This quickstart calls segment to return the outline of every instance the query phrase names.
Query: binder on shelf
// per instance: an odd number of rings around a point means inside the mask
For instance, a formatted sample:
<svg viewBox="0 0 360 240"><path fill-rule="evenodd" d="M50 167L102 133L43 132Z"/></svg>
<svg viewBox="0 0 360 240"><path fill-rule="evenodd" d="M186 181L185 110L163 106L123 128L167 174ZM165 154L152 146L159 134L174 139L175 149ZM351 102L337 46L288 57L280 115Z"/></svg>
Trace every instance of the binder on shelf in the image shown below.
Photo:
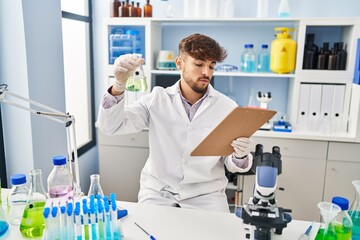
<svg viewBox="0 0 360 240"><path fill-rule="evenodd" d="M334 90L334 85L330 84L325 84L323 85L322 86L322 90L321 105L320 112L321 118L326 119L330 119L332 115L333 94Z"/></svg>
<svg viewBox="0 0 360 240"><path fill-rule="evenodd" d="M322 99L322 85L320 84L311 84L310 91L310 95L309 112L310 130L318 130L319 125L320 121L321 97Z"/></svg>
<svg viewBox="0 0 360 240"><path fill-rule="evenodd" d="M307 128L308 119L309 115L309 111L310 93L310 84L306 84L302 83L301 85L300 83L300 92L298 112L297 119L297 124L298 124L300 128Z"/></svg>

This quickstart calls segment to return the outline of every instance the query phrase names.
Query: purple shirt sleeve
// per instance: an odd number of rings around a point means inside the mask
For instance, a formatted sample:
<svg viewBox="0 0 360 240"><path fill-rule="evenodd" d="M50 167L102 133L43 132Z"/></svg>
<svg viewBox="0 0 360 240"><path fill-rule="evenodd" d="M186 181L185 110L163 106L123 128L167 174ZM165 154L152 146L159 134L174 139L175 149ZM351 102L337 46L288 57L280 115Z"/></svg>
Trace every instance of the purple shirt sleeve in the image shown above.
<svg viewBox="0 0 360 240"><path fill-rule="evenodd" d="M106 109L108 109L117 104L124 98L124 93L121 94L116 96L111 95L110 92L112 87L110 87L104 95L102 99L102 106Z"/></svg>

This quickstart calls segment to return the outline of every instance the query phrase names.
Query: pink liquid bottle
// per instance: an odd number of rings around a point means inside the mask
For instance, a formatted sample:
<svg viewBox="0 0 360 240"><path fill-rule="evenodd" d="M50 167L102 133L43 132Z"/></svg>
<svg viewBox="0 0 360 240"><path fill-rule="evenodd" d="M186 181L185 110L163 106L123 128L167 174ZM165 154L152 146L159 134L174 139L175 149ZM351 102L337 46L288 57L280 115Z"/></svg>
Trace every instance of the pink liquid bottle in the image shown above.
<svg viewBox="0 0 360 240"><path fill-rule="evenodd" d="M69 199L67 200L73 199L73 181L72 176L69 171L66 165L67 160L65 156L54 156L53 159L54 168L53 169L49 175L47 180L49 196L51 198L64 198Z"/></svg>

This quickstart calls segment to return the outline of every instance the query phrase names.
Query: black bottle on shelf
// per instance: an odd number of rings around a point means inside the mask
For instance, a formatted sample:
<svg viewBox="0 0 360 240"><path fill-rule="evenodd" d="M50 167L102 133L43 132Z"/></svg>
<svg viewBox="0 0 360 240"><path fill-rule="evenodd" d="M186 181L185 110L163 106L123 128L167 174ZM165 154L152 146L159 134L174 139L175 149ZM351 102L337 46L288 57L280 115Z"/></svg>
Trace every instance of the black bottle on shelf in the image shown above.
<svg viewBox="0 0 360 240"><path fill-rule="evenodd" d="M306 41L304 53L303 64L303 69L316 69L317 65L318 46L314 44L315 34L307 34L306 37Z"/></svg>
<svg viewBox="0 0 360 240"><path fill-rule="evenodd" d="M339 70L346 70L347 55L346 46L344 49L344 44L343 42L339 42L338 44L337 55L336 69Z"/></svg>
<svg viewBox="0 0 360 240"><path fill-rule="evenodd" d="M326 69L331 70L336 70L337 62L337 56L336 52L337 52L335 44L334 43L334 48L332 50L330 56L329 54L328 68Z"/></svg>
<svg viewBox="0 0 360 240"><path fill-rule="evenodd" d="M315 69L324 70L322 69L327 69L327 67L325 63L325 56L323 48L320 48L320 51L318 55L317 64L317 68Z"/></svg>

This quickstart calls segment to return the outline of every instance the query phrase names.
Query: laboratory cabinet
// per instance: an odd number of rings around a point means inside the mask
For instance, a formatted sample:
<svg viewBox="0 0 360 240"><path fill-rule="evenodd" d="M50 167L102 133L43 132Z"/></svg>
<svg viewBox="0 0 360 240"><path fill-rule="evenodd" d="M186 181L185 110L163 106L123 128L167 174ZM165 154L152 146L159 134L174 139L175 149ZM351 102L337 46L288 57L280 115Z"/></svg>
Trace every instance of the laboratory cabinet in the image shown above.
<svg viewBox="0 0 360 240"><path fill-rule="evenodd" d="M144 18L110 18L104 20L104 46L108 47L104 54L104 77L107 89L113 80L113 53L122 50L110 36L118 31L122 32L136 30L137 51L145 58L144 70L149 87L148 92L155 86L169 86L179 79L179 72L175 70L156 70L157 56L160 50L178 51L178 44L181 39L192 33L201 33L212 37L228 50L228 57L224 63L240 67L240 56L245 44L252 43L258 48L262 44L270 44L274 39L275 27L285 27L294 28L293 38L297 44L295 69L289 74L229 72L215 71L213 82L214 87L235 100L242 106L248 105L258 91L272 91L273 99L267 107L278 111L277 117L283 116L292 123L293 131L289 133L266 131L257 131L254 136L254 143L262 143L268 152L275 145L280 146L283 163L283 172L278 179L278 187L284 187L284 191L277 190L276 194L280 207L293 209L293 218L303 220L319 220L317 203L323 200L329 200L333 194L340 194L350 198L352 193L351 179L359 178L360 168L359 156L360 132L360 87L354 80L355 62L359 61L358 40L360 36L360 18L308 18L304 19L286 18L262 19L243 18L223 19L166 19ZM137 201L140 171L146 160L149 153L147 131L129 136L105 136L99 131L99 165L104 191L117 191L120 200ZM342 70L329 70L303 69L306 38L308 34L315 34L315 44L320 48L325 41L332 45L336 42L343 42L347 52L346 67ZM254 176L244 176L242 203L252 195ZM236 188L229 183L228 195L232 195Z"/></svg>

